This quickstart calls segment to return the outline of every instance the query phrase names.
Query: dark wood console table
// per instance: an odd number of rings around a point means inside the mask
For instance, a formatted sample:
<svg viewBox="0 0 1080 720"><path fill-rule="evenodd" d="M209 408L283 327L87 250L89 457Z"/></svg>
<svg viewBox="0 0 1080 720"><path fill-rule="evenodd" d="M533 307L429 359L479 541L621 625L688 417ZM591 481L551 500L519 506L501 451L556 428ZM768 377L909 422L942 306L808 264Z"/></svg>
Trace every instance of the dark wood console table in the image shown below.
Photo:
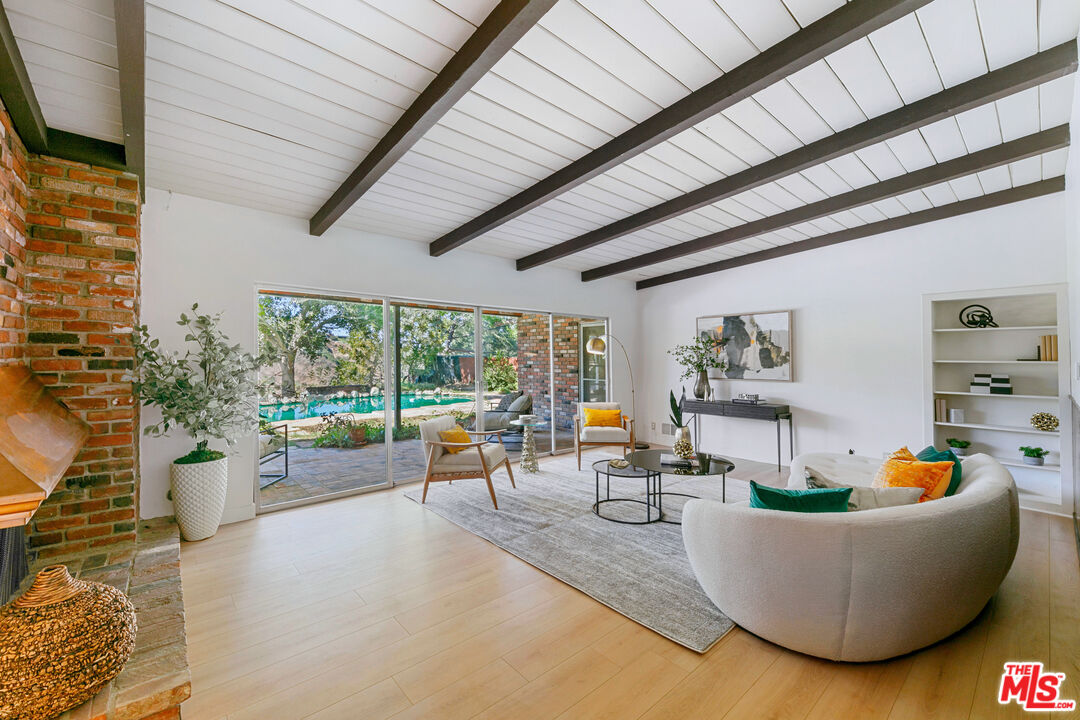
<svg viewBox="0 0 1080 720"><path fill-rule="evenodd" d="M748 404L737 403L730 401L707 401L687 398L682 401L682 411L694 414L695 430L695 447L699 450L700 438L700 419L701 415L743 418L769 421L775 423L777 438L777 460L778 472L781 468L781 420L787 420L789 427L789 459L793 458L793 420L790 406L770 403Z"/></svg>

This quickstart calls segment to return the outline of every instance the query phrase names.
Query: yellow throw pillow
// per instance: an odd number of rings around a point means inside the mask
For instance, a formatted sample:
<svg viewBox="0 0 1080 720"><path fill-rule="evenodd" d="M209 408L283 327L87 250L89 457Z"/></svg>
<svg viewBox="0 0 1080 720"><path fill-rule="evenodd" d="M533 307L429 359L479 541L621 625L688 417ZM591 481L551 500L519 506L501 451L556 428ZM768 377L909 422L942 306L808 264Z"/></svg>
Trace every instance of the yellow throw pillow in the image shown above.
<svg viewBox="0 0 1080 720"><path fill-rule="evenodd" d="M621 409L615 409L583 408L584 420L585 427L622 427L622 416Z"/></svg>
<svg viewBox="0 0 1080 720"><path fill-rule="evenodd" d="M468 443L472 441L470 435L459 425L455 424L453 428L449 430L439 432L439 436L443 442L454 443ZM461 452L464 448L459 447L457 448L444 448L448 453L455 454Z"/></svg>
<svg viewBox="0 0 1080 720"><path fill-rule="evenodd" d="M943 498L951 480L953 463L949 461L935 462L923 462L918 460L906 446L894 453L881 465L871 485L876 488L895 487L916 487L924 489L919 502Z"/></svg>

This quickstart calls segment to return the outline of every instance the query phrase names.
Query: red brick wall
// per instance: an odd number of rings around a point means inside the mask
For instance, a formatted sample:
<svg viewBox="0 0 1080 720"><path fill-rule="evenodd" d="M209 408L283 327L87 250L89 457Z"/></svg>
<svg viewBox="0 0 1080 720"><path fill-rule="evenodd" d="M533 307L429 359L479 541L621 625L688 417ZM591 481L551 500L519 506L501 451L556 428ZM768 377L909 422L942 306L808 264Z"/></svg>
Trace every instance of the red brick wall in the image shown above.
<svg viewBox="0 0 1080 720"><path fill-rule="evenodd" d="M549 356L549 328L547 315L523 315L518 322L518 373L519 389L534 396L534 411L546 418L551 419L551 360ZM580 319L563 316L554 316L552 334L554 342L555 427L564 431L573 427L573 420L579 398L580 348Z"/></svg>
<svg viewBox="0 0 1080 720"><path fill-rule="evenodd" d="M525 314L517 319L517 341L518 345L517 364L518 390L533 397L533 413L550 420L551 396L549 379L550 373L548 316L544 314Z"/></svg>
<svg viewBox="0 0 1080 720"><path fill-rule="evenodd" d="M26 239L25 221L27 201L27 153L11 124L9 117L0 103L0 364L21 362L25 342L24 327L25 320L21 289L24 267Z"/></svg>
<svg viewBox="0 0 1080 720"><path fill-rule="evenodd" d="M137 508L138 410L128 377L132 365L131 330L138 320L140 198L136 176L59 159L34 156L29 161L29 194L24 289L26 312L25 356L34 372L63 403L92 426L92 436L67 473L65 481L37 512L32 522L31 546L39 557L87 550L134 538Z"/></svg>

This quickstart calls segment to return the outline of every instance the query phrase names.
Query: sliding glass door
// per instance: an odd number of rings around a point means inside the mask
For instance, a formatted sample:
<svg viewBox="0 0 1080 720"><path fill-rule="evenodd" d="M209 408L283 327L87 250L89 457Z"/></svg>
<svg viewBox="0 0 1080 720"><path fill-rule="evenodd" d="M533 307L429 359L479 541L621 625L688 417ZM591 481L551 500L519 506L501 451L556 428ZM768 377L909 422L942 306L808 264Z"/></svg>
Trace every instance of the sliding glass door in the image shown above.
<svg viewBox="0 0 1080 720"><path fill-rule="evenodd" d="M384 362L385 346L383 301L367 299L334 300L300 295L263 292L258 295L259 385L260 389L257 504L262 509L389 484L388 461L384 438Z"/></svg>
<svg viewBox="0 0 1080 720"><path fill-rule="evenodd" d="M260 405L260 422L256 500L259 512L423 479L426 457L418 426L425 419L447 414L468 430L489 431L489 441L500 431L512 461L520 456L524 432L516 421L532 417L538 424L533 435L540 454L573 449L573 418L580 400L595 401L609 397L607 357L584 353L589 339L606 333L605 319L554 315L544 312L461 306L386 298L326 297L285 290L262 290L257 293Z"/></svg>

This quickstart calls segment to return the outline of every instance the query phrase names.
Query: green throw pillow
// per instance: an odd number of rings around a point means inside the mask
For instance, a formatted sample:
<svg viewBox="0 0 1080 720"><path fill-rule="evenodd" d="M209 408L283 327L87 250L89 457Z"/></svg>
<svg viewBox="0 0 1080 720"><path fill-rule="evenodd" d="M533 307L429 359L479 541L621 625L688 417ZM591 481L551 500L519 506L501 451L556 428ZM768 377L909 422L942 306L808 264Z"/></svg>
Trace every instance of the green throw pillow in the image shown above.
<svg viewBox="0 0 1080 720"><path fill-rule="evenodd" d="M944 494L945 497L952 496L956 491L961 481L962 472L961 461L951 450L943 450L939 451L932 446L927 446L915 456L918 460L926 462L935 462L950 461L954 463L950 482Z"/></svg>
<svg viewBox="0 0 1080 720"><path fill-rule="evenodd" d="M812 513L835 512L847 512L848 502L854 488L839 488L796 490L781 489L760 485L751 480L750 507L786 511Z"/></svg>

